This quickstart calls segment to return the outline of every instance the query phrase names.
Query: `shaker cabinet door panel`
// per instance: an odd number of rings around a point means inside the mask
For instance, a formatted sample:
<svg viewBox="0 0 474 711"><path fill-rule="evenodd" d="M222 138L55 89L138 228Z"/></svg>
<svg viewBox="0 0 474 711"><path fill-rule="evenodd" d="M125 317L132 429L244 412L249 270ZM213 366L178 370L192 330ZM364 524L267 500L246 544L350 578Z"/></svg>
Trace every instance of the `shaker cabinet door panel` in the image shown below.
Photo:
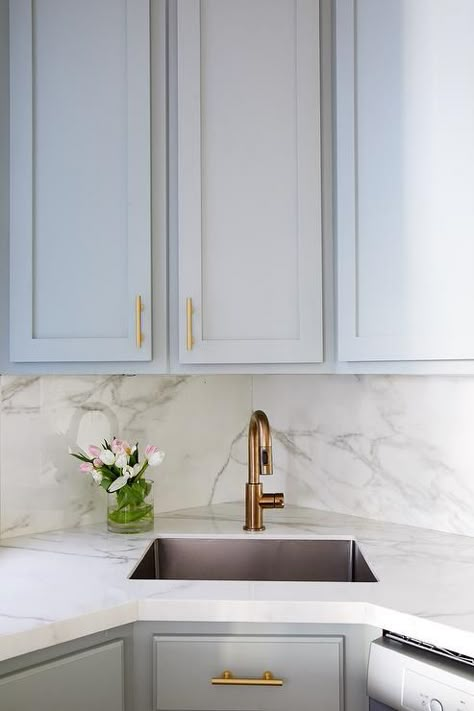
<svg viewBox="0 0 474 711"><path fill-rule="evenodd" d="M115 642L65 657L18 672L0 678L0 708L5 711L124 711L124 691L123 642Z"/></svg>
<svg viewBox="0 0 474 711"><path fill-rule="evenodd" d="M319 6L317 0L178 0L177 36L178 110L178 192L180 361L186 363L318 362L322 359L321 208L319 90ZM193 313L186 309L186 299L192 299Z"/></svg>
<svg viewBox="0 0 474 711"><path fill-rule="evenodd" d="M151 360L150 108L149 5L148 0L12 0L10 4L11 80L11 361L116 361ZM137 296L142 298L143 311L137 311ZM139 327L143 334L143 343L138 344Z"/></svg>
<svg viewBox="0 0 474 711"><path fill-rule="evenodd" d="M474 305L474 281L471 274L474 261L474 93L474 45L472 38L474 3L470 0L457 0L455 13L450 3L440 0L336 0L337 149L338 343L339 360L451 360L474 359L474 328L471 323Z"/></svg>
<svg viewBox="0 0 474 711"><path fill-rule="evenodd" d="M156 636L154 640L155 696L154 711L287 711L292 708L301 711L342 711L344 707L343 692L343 638L338 636L328 637L247 637L234 636L186 637ZM282 682L279 686L254 685L245 683L220 685L211 682L222 678L224 671L229 671L235 679L261 679L265 671L270 671L274 678Z"/></svg>

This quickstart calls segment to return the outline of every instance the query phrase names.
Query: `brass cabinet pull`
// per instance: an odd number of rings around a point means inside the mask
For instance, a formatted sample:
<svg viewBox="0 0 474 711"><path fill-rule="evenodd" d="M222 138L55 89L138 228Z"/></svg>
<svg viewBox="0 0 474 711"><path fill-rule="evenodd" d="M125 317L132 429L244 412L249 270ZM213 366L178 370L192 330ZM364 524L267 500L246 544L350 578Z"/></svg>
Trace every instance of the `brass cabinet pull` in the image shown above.
<svg viewBox="0 0 474 711"><path fill-rule="evenodd" d="M194 343L192 327L192 321L193 311L192 298L188 297L186 300L186 349L190 351L192 350Z"/></svg>
<svg viewBox="0 0 474 711"><path fill-rule="evenodd" d="M135 309L136 343L136 348L141 348L143 341L143 337L141 323L141 315L143 310L143 306L142 302L141 295L136 295Z"/></svg>
<svg viewBox="0 0 474 711"><path fill-rule="evenodd" d="M211 685L229 685L252 686L283 686L283 680L281 679L274 678L272 672L268 671L264 672L261 678L235 678L230 671L225 670L221 677L211 678Z"/></svg>

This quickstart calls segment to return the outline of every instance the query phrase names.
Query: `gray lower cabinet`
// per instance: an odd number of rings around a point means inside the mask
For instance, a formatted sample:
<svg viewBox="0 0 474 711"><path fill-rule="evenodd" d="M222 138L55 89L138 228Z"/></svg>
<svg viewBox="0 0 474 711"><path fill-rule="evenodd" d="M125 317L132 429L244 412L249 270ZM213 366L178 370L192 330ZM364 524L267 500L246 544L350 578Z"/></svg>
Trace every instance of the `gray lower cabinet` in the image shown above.
<svg viewBox="0 0 474 711"><path fill-rule="evenodd" d="M124 644L122 640L112 642L62 657L9 674L0 678L0 711L124 711Z"/></svg>
<svg viewBox="0 0 474 711"><path fill-rule="evenodd" d="M380 630L362 625L256 623L140 622L101 632L0 662L0 711L368 711L366 680L369 642L380 635ZM268 672L280 685L251 683L264 678ZM229 674L239 684L214 684Z"/></svg>
<svg viewBox="0 0 474 711"><path fill-rule="evenodd" d="M342 636L261 636L241 635L186 636L156 635L153 640L154 678L154 711L287 711L292 708L301 711L342 711L344 707L343 692L343 657L344 641ZM276 680L281 681L281 686L268 683ZM218 683L227 676L227 684ZM267 681L257 685L256 680ZM262 679L267 671L267 680Z"/></svg>

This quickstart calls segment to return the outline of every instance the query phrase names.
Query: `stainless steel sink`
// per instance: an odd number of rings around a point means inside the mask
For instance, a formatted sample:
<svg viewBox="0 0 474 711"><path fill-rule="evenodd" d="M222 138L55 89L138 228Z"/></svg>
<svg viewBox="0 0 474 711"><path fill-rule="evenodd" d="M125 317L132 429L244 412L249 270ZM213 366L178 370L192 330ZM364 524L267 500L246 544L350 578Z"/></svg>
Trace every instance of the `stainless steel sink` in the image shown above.
<svg viewBox="0 0 474 711"><path fill-rule="evenodd" d="M133 579L230 580L275 581L378 582L354 540L312 539L299 540L293 539L227 539L159 538L152 543L130 576Z"/></svg>

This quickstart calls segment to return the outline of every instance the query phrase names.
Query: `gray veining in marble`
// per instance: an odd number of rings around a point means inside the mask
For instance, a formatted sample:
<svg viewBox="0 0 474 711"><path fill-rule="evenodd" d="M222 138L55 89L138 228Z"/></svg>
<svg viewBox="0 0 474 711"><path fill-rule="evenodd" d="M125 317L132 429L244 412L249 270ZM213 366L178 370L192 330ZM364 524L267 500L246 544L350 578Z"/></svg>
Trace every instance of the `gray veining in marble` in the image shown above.
<svg viewBox="0 0 474 711"><path fill-rule="evenodd" d="M472 588L474 584L474 549L471 538L291 506L282 511L267 511L267 531L254 535L260 538L355 538L380 582L374 583L323 583L224 581L129 580L128 576L154 537L165 536L248 538L242 530L243 512L240 504L221 504L217 506L161 514L155 521L155 530L147 534L127 535L109 534L103 524L8 539L0 544L3 583L0 589L0 660L137 620L259 622L361 624L394 630L474 657L474 611L472 601Z"/></svg>
<svg viewBox="0 0 474 711"><path fill-rule="evenodd" d="M105 519L105 495L80 473L66 450L75 443L83 447L117 433L142 443L157 443L168 453L164 465L155 471L155 503L157 512L190 506L242 500L246 471L246 429L251 407L267 411L273 429L275 476L264 481L266 490L284 490L288 503L474 536L474 465L472 428L474 424L474 378L465 376L247 376L4 376L0 377L0 533L4 537L90 523Z"/></svg>
<svg viewBox="0 0 474 711"><path fill-rule="evenodd" d="M242 376L182 377L138 376L60 376L26 377L2 376L1 381L0 443L1 527L2 537L92 523L105 519L106 494L92 483L89 476L80 473L76 462L68 453L68 447L82 447L116 435L143 444L154 443L164 449L167 456L162 466L151 471L155 484L155 508L160 511L224 500L229 491L237 496L237 487L245 479L244 428L250 412L250 379Z"/></svg>
<svg viewBox="0 0 474 711"><path fill-rule="evenodd" d="M474 378L462 377L368 376L257 376L253 383L253 406L265 408L274 429L274 455L277 466L278 487L286 491L288 502L334 511L429 528L474 535L474 460L472 447L474 418Z"/></svg>

